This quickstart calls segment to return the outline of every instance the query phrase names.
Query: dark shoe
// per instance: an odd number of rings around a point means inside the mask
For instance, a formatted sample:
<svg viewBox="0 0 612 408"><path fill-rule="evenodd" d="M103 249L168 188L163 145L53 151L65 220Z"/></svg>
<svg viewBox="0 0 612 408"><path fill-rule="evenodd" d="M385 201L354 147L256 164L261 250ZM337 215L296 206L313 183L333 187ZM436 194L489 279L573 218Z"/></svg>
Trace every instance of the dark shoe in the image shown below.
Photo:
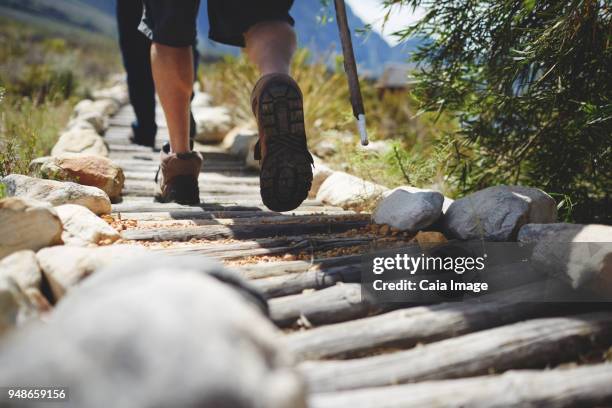
<svg viewBox="0 0 612 408"><path fill-rule="evenodd" d="M200 203L199 196L198 178L202 165L203 160L201 154L194 151L187 153L174 154L169 152L169 149L165 148L160 152L161 158L161 164L155 179L157 183L157 191L154 199L159 202L174 202L187 205L196 205Z"/></svg>
<svg viewBox="0 0 612 408"><path fill-rule="evenodd" d="M289 211L295 209L307 198L313 179L312 169L313 159L308 150L305 131L302 94L297 84L290 76L283 74L270 74L261 78L257 83L252 94L252 108L258 124L259 140L255 148L255 159L261 162L260 191L264 205L274 211Z"/></svg>
<svg viewBox="0 0 612 408"><path fill-rule="evenodd" d="M143 133L138 127L136 123L132 123L131 128L132 126L132 134L129 138L130 143L155 149L155 135L157 131L157 127L146 135L143 135Z"/></svg>

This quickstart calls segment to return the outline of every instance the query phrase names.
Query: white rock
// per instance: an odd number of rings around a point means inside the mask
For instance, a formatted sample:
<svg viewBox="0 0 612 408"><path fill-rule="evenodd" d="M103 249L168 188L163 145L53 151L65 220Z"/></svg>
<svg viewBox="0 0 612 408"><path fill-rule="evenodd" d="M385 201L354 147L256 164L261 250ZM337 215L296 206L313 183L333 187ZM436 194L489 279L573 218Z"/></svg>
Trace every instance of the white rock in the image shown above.
<svg viewBox="0 0 612 408"><path fill-rule="evenodd" d="M336 142L329 140L321 140L312 146L312 150L315 155L319 157L324 158L332 156L337 153Z"/></svg>
<svg viewBox="0 0 612 408"><path fill-rule="evenodd" d="M383 193L388 190L386 187L367 181L343 172L334 172L325 179L316 195L316 199L324 203L335 206L346 207L359 207L365 204L372 204L377 200L381 198Z"/></svg>
<svg viewBox="0 0 612 408"><path fill-rule="evenodd" d="M509 186L502 185L487 188L464 197L453 202L444 215L444 222L446 231L450 236L464 240L477 239L482 239L494 241L510 241L515 240L519 229L527 223L550 223L555 221L557 212L555 200L540 189L518 186Z"/></svg>
<svg viewBox="0 0 612 408"><path fill-rule="evenodd" d="M94 131L90 129L73 128L62 134L55 145L52 149L51 156L57 156L75 154L82 154L97 155L105 157L108 157L109 152L107 147L103 138Z"/></svg>
<svg viewBox="0 0 612 408"><path fill-rule="evenodd" d="M104 221L88 209L80 205L70 204L66 204L54 208L62 221L63 227L62 239L66 245L86 246L90 244L99 244L104 241L114 242L120 238L119 233Z"/></svg>
<svg viewBox="0 0 612 408"><path fill-rule="evenodd" d="M102 99L110 99L114 101L117 105L121 106L125 105L129 103L129 95L126 83L119 83L111 87L97 90L92 93L93 98L97 100Z"/></svg>
<svg viewBox="0 0 612 408"><path fill-rule="evenodd" d="M191 104L192 108L209 107L210 107L212 102L212 98L210 94L198 91L194 93L194 96L191 102Z"/></svg>
<svg viewBox="0 0 612 408"><path fill-rule="evenodd" d="M194 107L192 111L196 124L196 133L195 140L204 143L220 143L228 132L232 129L233 125L231 115L229 109L225 107Z"/></svg>
<svg viewBox="0 0 612 408"><path fill-rule="evenodd" d="M258 131L246 125L241 125L235 127L229 131L223 140L222 146L228 150L233 155L246 160L247 157L253 155L252 147L258 140Z"/></svg>
<svg viewBox="0 0 612 408"><path fill-rule="evenodd" d="M25 198L5 198L0 201L0 259L14 252L25 249L37 250L47 246L61 244L61 238L62 224L55 210L48 204Z"/></svg>
<svg viewBox="0 0 612 408"><path fill-rule="evenodd" d="M106 193L98 188L89 186L85 186L71 182L63 182L52 180L40 179L16 174L12 174L0 180L7 187L6 192L8 196L14 196L47 202L55 206L65 204L76 204L84 206L88 208L93 212L98 215L111 213L111 204L109 198Z"/></svg>
<svg viewBox="0 0 612 408"><path fill-rule="evenodd" d="M174 259L165 263L155 259L141 259L101 271L59 303L51 321L16 333L0 354L0 383L18 386L27 384L47 384L49 379L70 389L70 403L76 407L100 408L113 407L222 407L305 408L305 387L291 365L289 357L279 341L280 333L261 313L253 301L248 300L252 293L223 283L213 277L221 273L221 267L210 263L200 257L189 264Z"/></svg>
<svg viewBox="0 0 612 408"><path fill-rule="evenodd" d="M318 192L320 187L323 183L333 172L333 170L327 166L319 159L314 156L313 181L309 193L308 197L312 199L316 198Z"/></svg>
<svg viewBox="0 0 612 408"><path fill-rule="evenodd" d="M112 245L100 247L80 247L58 246L43 249L37 253L37 259L42 271L49 283L55 300L62 298L68 291L94 272L117 261L127 260L133 257L142 255L146 250L139 246L131 245Z"/></svg>
<svg viewBox="0 0 612 408"><path fill-rule="evenodd" d="M374 213L374 221L378 224L385 224L403 231L408 231L415 232L428 227L437 221L442 214L442 209L444 197L441 193L433 191L410 191L406 188L400 188L395 190L381 201L378 205Z"/></svg>
<svg viewBox="0 0 612 408"><path fill-rule="evenodd" d="M4 258L0 262L0 282L4 279L9 279L13 280L22 292L29 300L31 305L41 312L49 310L51 307L48 301L41 292L42 273L37 261L35 252L30 250L23 250L14 253Z"/></svg>
<svg viewBox="0 0 612 408"><path fill-rule="evenodd" d="M534 244L532 259L537 270L546 274L560 276L566 280L575 288L588 287L603 295L612 296L612 226L594 224L588 225L561 223L551 224L526 224L520 230L518 236L518 242Z"/></svg>
<svg viewBox="0 0 612 408"><path fill-rule="evenodd" d="M6 333L10 330L24 323L37 316L37 312L30 302L27 297L12 278L0 276L0 336Z"/></svg>
<svg viewBox="0 0 612 408"><path fill-rule="evenodd" d="M84 122L90 124L94 129L97 135L101 135L105 132L109 125L108 117L101 113L93 111L87 111L77 116L72 118L67 125L67 130L79 129L77 128L83 129L84 128L80 123Z"/></svg>

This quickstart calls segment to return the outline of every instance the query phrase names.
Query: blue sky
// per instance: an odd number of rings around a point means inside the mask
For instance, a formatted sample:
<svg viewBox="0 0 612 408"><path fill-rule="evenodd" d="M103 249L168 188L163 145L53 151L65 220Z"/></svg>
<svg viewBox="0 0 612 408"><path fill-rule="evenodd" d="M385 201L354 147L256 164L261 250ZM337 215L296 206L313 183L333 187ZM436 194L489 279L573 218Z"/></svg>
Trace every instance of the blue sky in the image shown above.
<svg viewBox="0 0 612 408"><path fill-rule="evenodd" d="M372 25L373 30L381 34L386 41L391 45L395 45L396 41L390 34L412 23L422 16L423 11L418 9L414 13L411 8L405 7L395 7L392 12L388 21L383 28L383 22L386 11L381 6L382 0L346 0L356 15L357 15L365 22Z"/></svg>

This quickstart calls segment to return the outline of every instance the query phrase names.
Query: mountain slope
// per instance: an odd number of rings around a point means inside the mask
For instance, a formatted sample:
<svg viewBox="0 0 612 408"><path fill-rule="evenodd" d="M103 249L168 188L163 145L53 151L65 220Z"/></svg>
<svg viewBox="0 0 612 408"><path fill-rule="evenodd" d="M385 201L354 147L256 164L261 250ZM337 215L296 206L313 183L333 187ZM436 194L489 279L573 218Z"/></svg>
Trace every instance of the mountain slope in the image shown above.
<svg viewBox="0 0 612 408"><path fill-rule="evenodd" d="M76 25L109 35L115 35L116 29L114 20L115 0L0 0L0 5ZM322 13L333 17L333 9L322 10L319 0L296 0L291 12L296 22L296 28L300 46L310 48L315 58L328 56L332 53L341 53L341 48L339 43L338 30L335 22L332 18L326 23L319 22ZM364 27L365 23L353 13L347 4L348 19L352 29L356 58L360 67L374 74L379 74L382 70L384 63L406 60L412 50L418 46L419 41L410 41L401 46L391 47L376 32L369 32L364 35L355 34L357 30ZM213 43L207 39L209 27L206 12L206 0L203 0L198 18L198 28L200 39L200 48L207 54L231 53L235 55L239 52L236 48Z"/></svg>

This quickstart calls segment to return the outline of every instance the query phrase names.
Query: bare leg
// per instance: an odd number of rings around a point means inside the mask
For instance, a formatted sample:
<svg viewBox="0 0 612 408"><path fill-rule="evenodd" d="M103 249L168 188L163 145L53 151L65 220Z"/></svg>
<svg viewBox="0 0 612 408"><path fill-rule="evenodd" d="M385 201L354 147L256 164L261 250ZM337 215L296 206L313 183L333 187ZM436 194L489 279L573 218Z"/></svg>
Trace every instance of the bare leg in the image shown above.
<svg viewBox="0 0 612 408"><path fill-rule="evenodd" d="M189 140L189 129L190 101L194 74L193 70L193 56L192 47L170 47L153 42L151 50L152 71L156 89L166 118L169 132L171 150L175 153L184 153L190 151Z"/></svg>
<svg viewBox="0 0 612 408"><path fill-rule="evenodd" d="M259 68L262 75L277 73L289 74L290 63L296 48L296 37L294 29L287 22L271 21L257 24L252 27L245 33L246 53L249 59Z"/></svg>

